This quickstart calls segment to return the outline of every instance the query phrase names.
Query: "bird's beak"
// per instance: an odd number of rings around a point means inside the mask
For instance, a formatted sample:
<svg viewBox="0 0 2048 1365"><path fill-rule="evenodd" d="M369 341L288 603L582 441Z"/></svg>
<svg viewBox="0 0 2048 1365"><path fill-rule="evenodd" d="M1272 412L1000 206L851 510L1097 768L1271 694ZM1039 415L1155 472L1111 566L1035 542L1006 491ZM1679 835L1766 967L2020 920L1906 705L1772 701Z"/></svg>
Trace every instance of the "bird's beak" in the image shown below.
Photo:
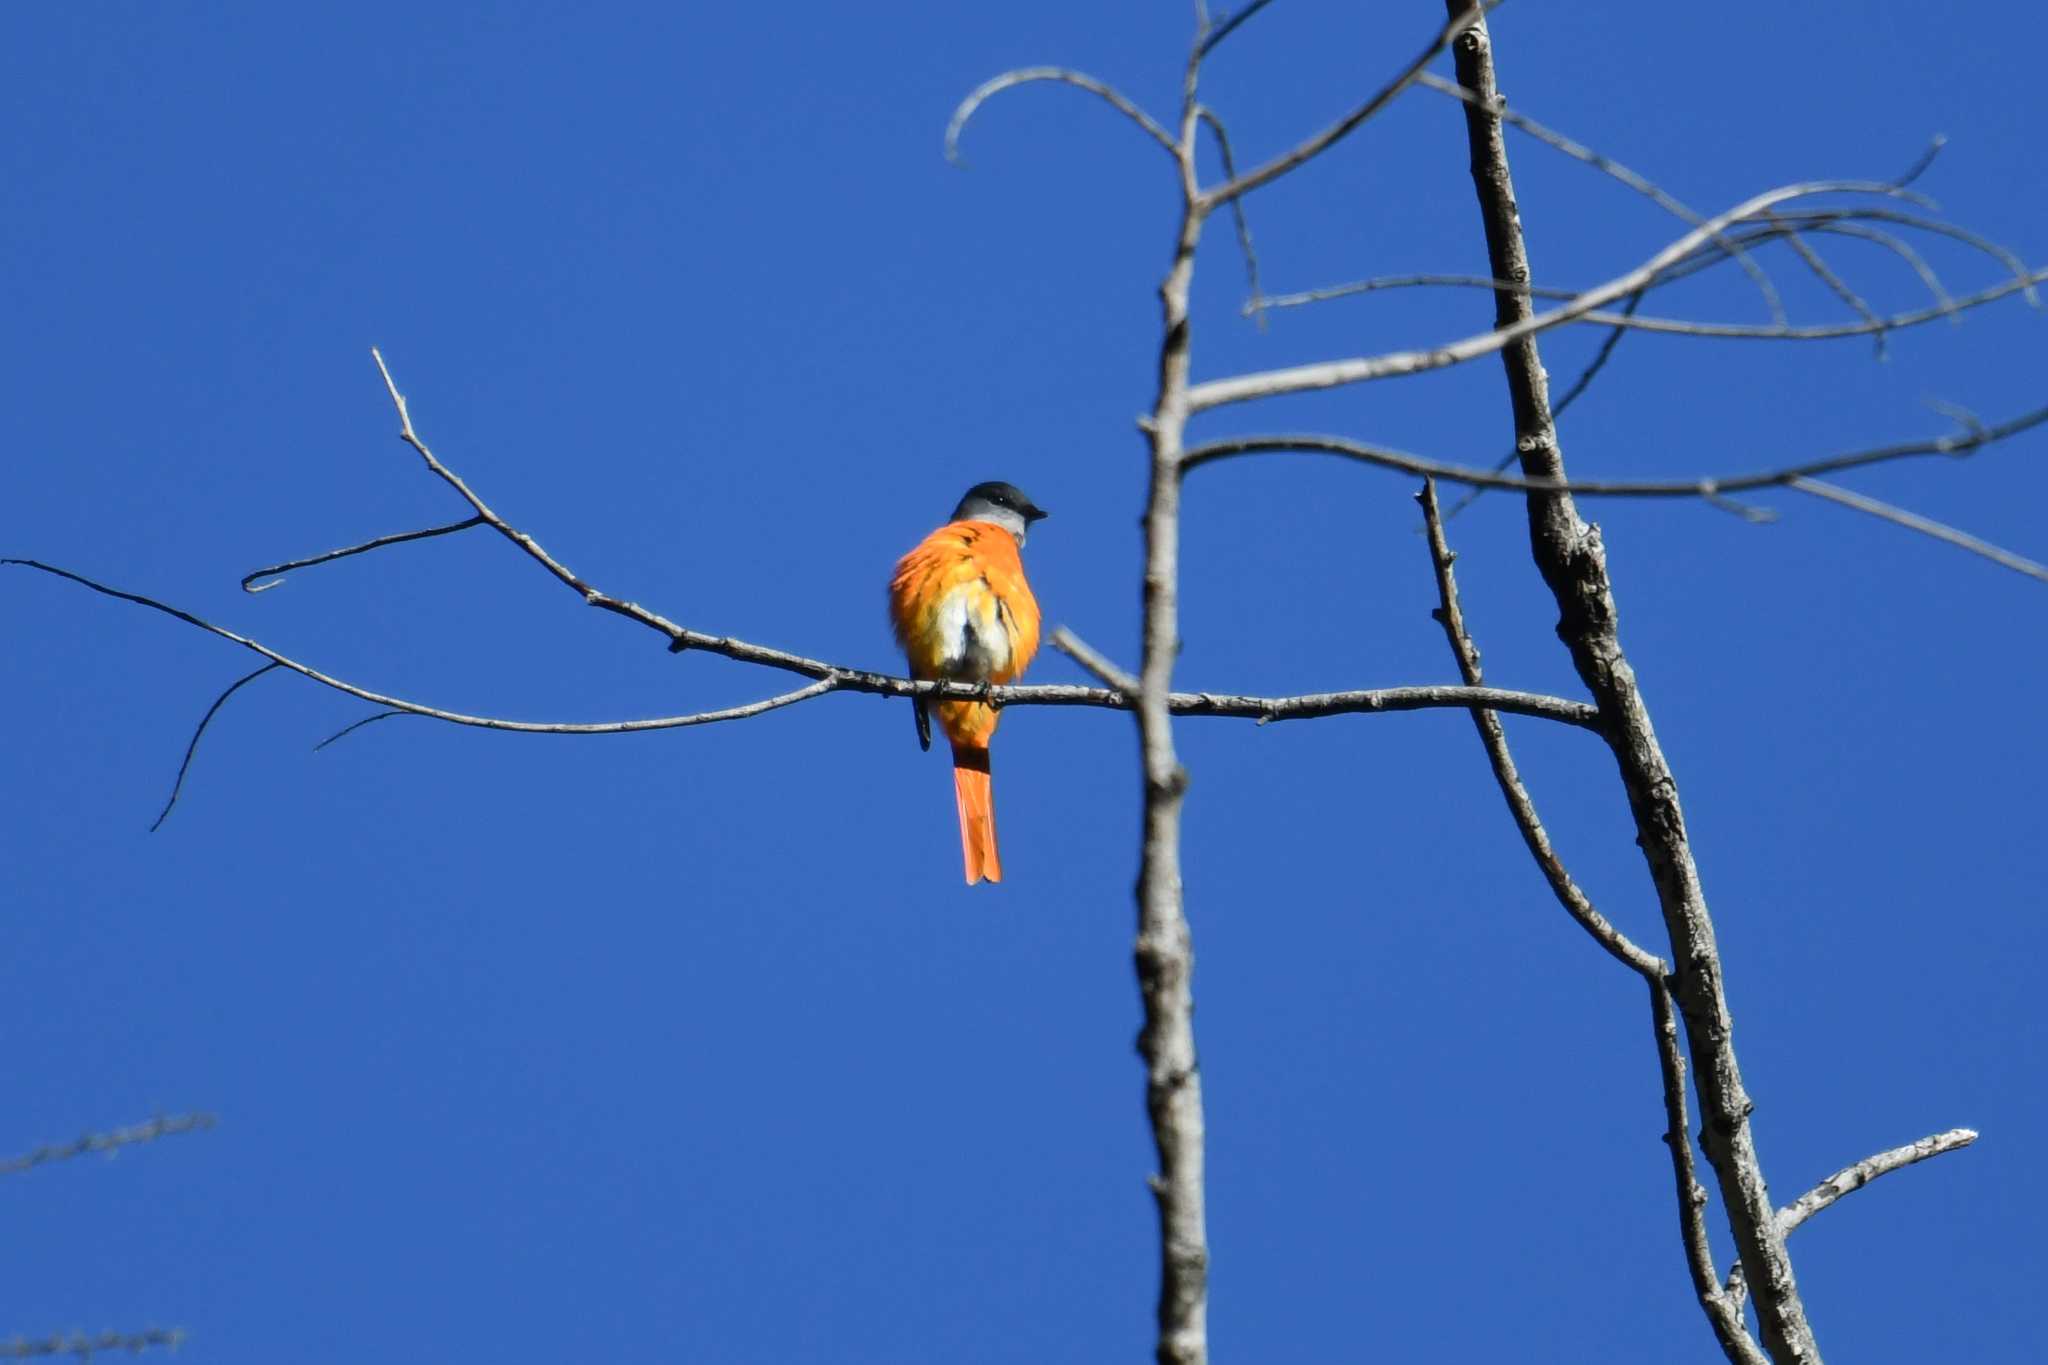
<svg viewBox="0 0 2048 1365"><path fill-rule="evenodd" d="M1050 514L1034 505L1023 509L1023 514L1028 524L1047 518Z"/></svg>

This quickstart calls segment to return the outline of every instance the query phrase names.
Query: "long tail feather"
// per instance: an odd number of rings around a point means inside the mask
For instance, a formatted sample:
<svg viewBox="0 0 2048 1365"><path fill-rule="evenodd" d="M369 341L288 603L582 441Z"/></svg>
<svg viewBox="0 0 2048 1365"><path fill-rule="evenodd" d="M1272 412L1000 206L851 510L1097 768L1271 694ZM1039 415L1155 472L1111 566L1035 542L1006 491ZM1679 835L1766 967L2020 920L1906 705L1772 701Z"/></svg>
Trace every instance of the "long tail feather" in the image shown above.
<svg viewBox="0 0 2048 1365"><path fill-rule="evenodd" d="M953 749L956 796L963 849L966 881L970 886L982 880L999 883L1002 878L994 824L988 748L955 745Z"/></svg>

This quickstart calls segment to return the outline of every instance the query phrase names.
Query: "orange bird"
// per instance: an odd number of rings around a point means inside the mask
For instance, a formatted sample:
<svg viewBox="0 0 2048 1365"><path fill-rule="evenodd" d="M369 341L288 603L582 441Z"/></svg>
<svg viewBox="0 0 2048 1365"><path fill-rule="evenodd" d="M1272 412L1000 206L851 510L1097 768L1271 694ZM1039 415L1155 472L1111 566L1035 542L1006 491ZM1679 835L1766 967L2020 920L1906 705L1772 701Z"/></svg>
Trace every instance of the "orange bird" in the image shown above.
<svg viewBox="0 0 2048 1365"><path fill-rule="evenodd" d="M948 520L899 561L888 588L893 628L915 678L1007 683L1020 676L1038 648L1041 614L1023 572L1019 550L1032 523L1048 515L1015 486L1004 482L983 482L968 490ZM980 701L940 700L934 708L952 747L956 796L967 883L1001 880L992 806L988 745L1000 718L996 709ZM915 716L920 746L931 747L927 698L916 697Z"/></svg>

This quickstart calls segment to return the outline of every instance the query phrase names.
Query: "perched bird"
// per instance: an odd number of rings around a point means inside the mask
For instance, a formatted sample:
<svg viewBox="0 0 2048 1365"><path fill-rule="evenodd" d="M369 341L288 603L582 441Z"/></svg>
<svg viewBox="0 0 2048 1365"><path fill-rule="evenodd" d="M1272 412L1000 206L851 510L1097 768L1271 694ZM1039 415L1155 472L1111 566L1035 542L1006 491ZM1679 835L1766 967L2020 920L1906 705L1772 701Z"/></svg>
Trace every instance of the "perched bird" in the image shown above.
<svg viewBox="0 0 2048 1365"><path fill-rule="evenodd" d="M1006 683L1020 676L1039 646L1040 614L1018 556L1031 524L1048 515L1012 484L992 481L975 485L963 496L947 523L931 533L899 561L888 588L892 623L914 678ZM956 796L967 883L1001 881L990 786L989 743L1000 717L993 707L974 700L939 700L933 708L952 747ZM926 697L914 698L919 745L930 748L930 723Z"/></svg>

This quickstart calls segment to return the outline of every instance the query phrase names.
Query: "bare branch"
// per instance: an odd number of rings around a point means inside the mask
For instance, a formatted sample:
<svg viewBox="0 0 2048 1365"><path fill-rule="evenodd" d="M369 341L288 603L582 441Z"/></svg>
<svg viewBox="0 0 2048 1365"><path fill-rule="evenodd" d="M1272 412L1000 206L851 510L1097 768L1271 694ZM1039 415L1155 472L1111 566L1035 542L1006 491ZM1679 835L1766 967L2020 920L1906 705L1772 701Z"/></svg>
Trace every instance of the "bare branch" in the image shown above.
<svg viewBox="0 0 2048 1365"><path fill-rule="evenodd" d="M245 592L260 593L283 584L282 575L297 569L316 565L393 545L450 534L485 524L484 516L476 515L458 522L426 529L389 535L315 556L258 569L244 576L240 583ZM277 574L268 582L257 584L254 580Z"/></svg>
<svg viewBox="0 0 2048 1365"><path fill-rule="evenodd" d="M1337 122L1286 153L1249 172L1202 194L1200 203L1204 211L1232 201L1307 163L1363 124L1419 79L1428 63L1435 59L1461 30L1499 4L1502 0L1462 0L1457 10L1424 49L1413 58L1395 78Z"/></svg>
<svg viewBox="0 0 2048 1365"><path fill-rule="evenodd" d="M1760 1342L1778 1365L1818 1361L1819 1353L1773 1212L1750 1118L1754 1107L1741 1080L1713 924L1691 848L1677 786L1619 636L1618 615L1598 530L1580 519L1570 493L1538 490L1527 497L1531 551L1560 611L1558 634L1600 710L1671 944L1673 1002L1683 1016L1703 1122L1701 1143L1715 1174L1734 1240L1755 1288ZM1501 356L1524 475L1568 484L1536 335L1546 315L1533 315L1527 296L1498 290L1494 296ZM1488 274L1507 279L1531 278L1501 122L1488 110L1468 104L1464 110L1472 176L1488 251ZM1459 82L1491 103L1498 92L1490 36L1483 21L1462 35L1453 50ZM1745 207L1753 214L1778 203L1766 194ZM1653 259L1649 276L1671 261ZM1646 278L1616 292L1633 293Z"/></svg>
<svg viewBox="0 0 2048 1365"><path fill-rule="evenodd" d="M39 1166L91 1154L110 1154L126 1147L152 1142L162 1138L215 1127L218 1118L210 1113L200 1112L173 1116L160 1116L143 1123L104 1132L86 1134L70 1142L39 1147L23 1155L0 1161L0 1175L21 1173Z"/></svg>
<svg viewBox="0 0 2048 1365"><path fill-rule="evenodd" d="M1695 1292L1722 1349L1733 1365L1769 1365L1768 1359L1750 1336L1742 1316L1740 1296L1724 1291L1715 1270L1704 1214L1708 1196L1697 1177L1689 1130L1685 1065L1670 991L1661 976L1647 976L1666 1117L1663 1140L1671 1156L1680 1222L1681 1241Z"/></svg>
<svg viewBox="0 0 2048 1365"><path fill-rule="evenodd" d="M1438 461L1388 448L1326 435L1304 434L1235 437L1209 442L1188 452L1181 465L1185 472L1225 458L1262 453L1302 453L1325 454L1454 483L1527 492L1584 496L1710 498L1759 489L1794 485L1797 480L1903 459L1934 455L1961 456L2009 438L2048 421L2048 406L1995 425L1939 438L1874 447L1773 470L1688 480L1557 480L1500 473Z"/></svg>
<svg viewBox="0 0 2048 1365"><path fill-rule="evenodd" d="M1250 2L1217 24L1198 45L1197 58L1205 58L1240 26L1264 9L1272 0L1250 0ZM1207 27L1207 21L1205 17L1201 22Z"/></svg>
<svg viewBox="0 0 2048 1365"><path fill-rule="evenodd" d="M1968 1128L1957 1128L1879 1153L1837 1171L1777 1214L1780 1229L1788 1234L1819 1212L1878 1177L1974 1143L1980 1134Z"/></svg>
<svg viewBox="0 0 2048 1365"><path fill-rule="evenodd" d="M1628 167L1508 107L1504 99L1496 95L1490 104L1463 86L1423 72L1417 81L1433 90L1490 111L1496 117L1570 157L1595 168L1647 198L1673 216L1696 228L1705 221L1695 211ZM1784 326L1788 321L1779 293L1766 271L1734 241L1718 232L1710 239L1725 255L1737 261L1754 282L1775 322Z"/></svg>
<svg viewBox="0 0 2048 1365"><path fill-rule="evenodd" d="M1209 381L1192 386L1187 397L1192 410L1201 411L1238 402L1329 388L1443 368L1497 352L1548 329L1576 320L1612 301L1642 289L1669 268L1730 227L1761 215L1782 203L1828 193L1890 195L1904 193L1885 183L1860 181L1816 181L1778 187L1759 194L1706 221L1635 268L1585 292L1557 308L1541 314L1525 314L1511 324L1430 349L1315 363ZM1723 335L1727 330L1717 328L1701 334ZM1468 106L1468 115L1483 116Z"/></svg>
<svg viewBox="0 0 2048 1365"><path fill-rule="evenodd" d="M384 710L355 721L330 735L313 746L313 751L317 752L347 736L378 721L395 717L402 717L412 713L394 710Z"/></svg>
<svg viewBox="0 0 2048 1365"><path fill-rule="evenodd" d="M1068 628L1063 626L1056 629L1049 638L1052 645L1075 660L1080 666L1112 689L1134 696L1139 688L1138 680L1087 644Z"/></svg>
<svg viewBox="0 0 2048 1365"><path fill-rule="evenodd" d="M1076 87L1101 98L1134 123L1178 161L1178 149L1172 137L1137 105L1111 86L1086 74L1059 67L1041 66L1008 71L985 82L968 95L955 110L945 131L945 152L947 159L957 165L964 165L959 153L959 139L968 121L988 99L1001 92L1025 84L1039 82L1056 82Z"/></svg>
<svg viewBox="0 0 2048 1365"><path fill-rule="evenodd" d="M1609 954L1639 974L1659 983L1667 968L1659 958L1636 945L1597 910L1567 871L1551 844L1509 750L1498 714L1476 707L1471 713L1498 785L1528 849L1557 899L1571 916ZM1477 687L1483 684L1480 654L1465 627L1453 570L1455 555L1447 546L1433 481L1426 480L1417 499L1422 506L1440 605L1431 613L1444 630L1466 685Z"/></svg>
<svg viewBox="0 0 2048 1365"><path fill-rule="evenodd" d="M1246 312L1256 320L1262 330L1266 322L1255 306L1261 295L1258 260L1242 199L1233 199L1230 204L1238 242L1246 267L1248 298ZM1199 106L1198 115L1216 139L1220 158L1226 177L1236 178L1235 161L1227 129L1217 114L1206 106Z"/></svg>
<svg viewBox="0 0 2048 1365"><path fill-rule="evenodd" d="M69 1355L88 1362L95 1353L119 1351L134 1354L152 1347L163 1347L175 1350L186 1340L183 1329L150 1328L138 1332L126 1333L110 1330L93 1335L77 1332L34 1339L17 1336L0 1342L0 1360L27 1360Z"/></svg>
<svg viewBox="0 0 2048 1365"><path fill-rule="evenodd" d="M1781 1232L1787 1235L1817 1213L1880 1176L1894 1172L1930 1158L1968 1146L1980 1136L1974 1129L1957 1128L1873 1155L1831 1175L1801 1197L1778 1211L1776 1217ZM1725 1291L1739 1311L1748 1291L1740 1263L1730 1268Z"/></svg>
<svg viewBox="0 0 2048 1365"><path fill-rule="evenodd" d="M200 739L215 715L233 694L245 685L281 665L273 661L265 664L232 683L220 693L206 711L196 727L177 771L173 788L164 806L149 828L152 833L159 829L177 802Z"/></svg>
<svg viewBox="0 0 2048 1365"><path fill-rule="evenodd" d="M518 721L449 711L382 694L332 676L168 604L105 585L68 570L28 559L0 559L0 563L38 570L111 597L155 610L236 644L316 683L400 713L466 726L519 733L574 735L616 734L678 728L750 717L832 692L983 701L998 707L1041 705L1133 710L1136 698L1120 690L1056 684L991 686L961 681L914 679L849 668L791 655L798 671L814 674L816 680L804 688L735 707L687 715L589 723ZM1206 692L1174 692L1165 699L1174 714L1251 719L1262 723L1342 715L1485 706L1500 711L1597 729L1597 711L1585 703L1536 693L1443 685L1419 685L1270 697Z"/></svg>
<svg viewBox="0 0 2048 1365"><path fill-rule="evenodd" d="M1815 479L1796 477L1787 482L1792 488L1882 519L1969 551L2036 580L2048 582L2048 567L1945 524L1842 487Z"/></svg>

